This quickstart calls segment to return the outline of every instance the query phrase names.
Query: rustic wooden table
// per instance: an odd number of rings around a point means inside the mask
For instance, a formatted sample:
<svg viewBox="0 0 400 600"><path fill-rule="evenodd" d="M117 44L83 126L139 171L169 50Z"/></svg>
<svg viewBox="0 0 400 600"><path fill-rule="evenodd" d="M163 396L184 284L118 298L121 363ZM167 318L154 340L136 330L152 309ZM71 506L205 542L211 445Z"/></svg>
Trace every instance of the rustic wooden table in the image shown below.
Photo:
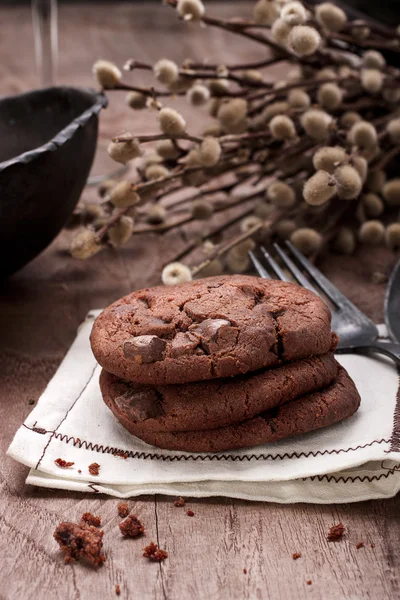
<svg viewBox="0 0 400 600"><path fill-rule="evenodd" d="M174 506L171 498L159 496L134 499L130 504L146 525L148 536L170 552L163 565L148 563L141 558L141 541L121 541L117 525L116 500L98 496L37 489L24 485L27 469L4 456L13 434L31 410L29 400L37 400L75 336L77 327L89 309L101 307L133 289L159 282L159 266L185 243L178 231L159 239L144 236L119 252L108 251L83 264L72 260L67 251L70 232L64 232L44 254L0 287L0 410L2 463L0 469L0 598L9 600L114 598L116 583L121 586L121 598L156 599L214 599L218 600L315 598L320 599L396 599L400 597L400 512L398 499L366 502L353 505L274 505L226 499L187 500L196 515L191 519ZM60 6L60 82L90 85L90 65L100 56L116 60L120 65L127 57L157 59L165 52L179 61L188 56L217 56L222 62L228 55L245 61L255 56L256 48L232 45L224 34L208 30L185 30L168 10L154 5L115 4ZM0 58L2 93L19 91L36 85L32 53L33 43L29 7L0 7L0 20L3 24ZM383 286L372 282L373 271L388 272L394 258L382 250L371 253L363 252L347 260L326 256L321 266L373 319L382 320ZM51 534L61 519L75 520L87 509L101 516L104 525L107 562L97 573L80 565L65 566ZM104 140L134 118L119 99L103 114L101 135ZM325 541L328 528L341 520L348 529L347 539L330 545ZM231 6L229 2L212 9L219 14L230 14ZM152 122L140 122L140 131L151 130ZM245 14L249 4L241 3L236 10ZM294 562L292 552L302 552L302 558ZM355 546L362 539L367 547L357 550Z"/></svg>

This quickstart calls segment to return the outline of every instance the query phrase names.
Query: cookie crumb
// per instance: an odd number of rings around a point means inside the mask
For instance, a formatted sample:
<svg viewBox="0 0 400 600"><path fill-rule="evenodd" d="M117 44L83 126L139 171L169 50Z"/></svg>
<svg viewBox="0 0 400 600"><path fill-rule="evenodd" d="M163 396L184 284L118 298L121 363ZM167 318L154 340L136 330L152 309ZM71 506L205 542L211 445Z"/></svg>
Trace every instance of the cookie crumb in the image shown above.
<svg viewBox="0 0 400 600"><path fill-rule="evenodd" d="M128 503L124 502L120 502L117 507L118 515L122 518L126 518L129 514L129 510Z"/></svg>
<svg viewBox="0 0 400 600"><path fill-rule="evenodd" d="M247 574L247 569L245 568L243 568L243 573L246 574Z"/></svg>
<svg viewBox="0 0 400 600"><path fill-rule="evenodd" d="M79 468L78 473L82 473L82 472Z"/></svg>
<svg viewBox="0 0 400 600"><path fill-rule="evenodd" d="M90 464L88 468L90 474L94 476L95 476L99 475L99 471L101 467L99 464L94 462L95 463Z"/></svg>
<svg viewBox="0 0 400 600"><path fill-rule="evenodd" d="M388 277L385 273L378 271L376 271L372 273L371 279L374 284L378 284L377 285L386 283L388 281Z"/></svg>
<svg viewBox="0 0 400 600"><path fill-rule="evenodd" d="M96 516L89 512L85 512L82 516L80 520L84 522L95 527L99 527L101 524L101 518L98 516Z"/></svg>
<svg viewBox="0 0 400 600"><path fill-rule="evenodd" d="M331 527L327 536L327 540L330 541L335 541L341 539L345 531L345 528L342 523L337 524Z"/></svg>
<svg viewBox="0 0 400 600"><path fill-rule="evenodd" d="M372 549L375 548L375 544L373 543L371 543L370 546Z"/></svg>
<svg viewBox="0 0 400 600"><path fill-rule="evenodd" d="M306 583L308 585L312 585L312 580L307 580Z"/></svg>
<svg viewBox="0 0 400 600"><path fill-rule="evenodd" d="M356 549L359 549L364 548L365 545L364 542L360 541L362 542L357 543L356 545Z"/></svg>
<svg viewBox="0 0 400 600"><path fill-rule="evenodd" d="M121 592L120 585L117 584L115 588L115 592L117 596L118 595L119 596Z"/></svg>
<svg viewBox="0 0 400 600"><path fill-rule="evenodd" d="M186 514L188 515L186 516L192 517L196 514L191 510L189 509Z"/></svg>
<svg viewBox="0 0 400 600"><path fill-rule="evenodd" d="M143 549L143 556L147 558L152 561L160 562L164 560L168 557L168 552L159 548L158 545L153 542L150 543L150 544Z"/></svg>
<svg viewBox="0 0 400 600"><path fill-rule="evenodd" d="M128 537L137 537L144 533L145 528L137 517L136 515L130 515L118 525L123 536Z"/></svg>
<svg viewBox="0 0 400 600"><path fill-rule="evenodd" d="M76 463L65 461L65 460L61 458L57 458L54 462L55 462L55 464L61 468L68 468L74 465Z"/></svg>
<svg viewBox="0 0 400 600"><path fill-rule="evenodd" d="M65 522L61 522L57 527L53 535L55 539L58 543L63 554L65 564L73 563L78 560L84 560L96 569L103 564L106 558L102 552L102 548L103 544L102 540L104 531L83 522L79 523Z"/></svg>
<svg viewBox="0 0 400 600"><path fill-rule="evenodd" d="M178 499L174 501L174 506L177 507L183 507L185 505L185 501L183 497L179 497Z"/></svg>
<svg viewBox="0 0 400 600"><path fill-rule="evenodd" d="M297 552L292 554L292 558L293 560L297 560L297 559L301 558L302 554Z"/></svg>
<svg viewBox="0 0 400 600"><path fill-rule="evenodd" d="M29 399L28 401L28 405L34 405L35 403L36 402L32 399Z"/></svg>

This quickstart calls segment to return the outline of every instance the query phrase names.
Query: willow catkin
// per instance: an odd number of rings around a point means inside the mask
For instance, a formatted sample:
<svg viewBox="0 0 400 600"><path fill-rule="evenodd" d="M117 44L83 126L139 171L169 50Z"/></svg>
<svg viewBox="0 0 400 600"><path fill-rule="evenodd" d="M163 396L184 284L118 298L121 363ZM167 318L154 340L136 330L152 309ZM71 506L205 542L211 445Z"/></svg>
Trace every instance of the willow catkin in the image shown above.
<svg viewBox="0 0 400 600"><path fill-rule="evenodd" d="M324 108L328 110L335 110L339 107L342 102L343 96L343 91L337 84L333 83L325 83L318 89L317 94L317 99L319 104Z"/></svg>
<svg viewBox="0 0 400 600"><path fill-rule="evenodd" d="M198 200L193 203L192 208L192 218L196 220L207 220L211 218L214 212L214 208L212 204L206 200Z"/></svg>
<svg viewBox="0 0 400 600"><path fill-rule="evenodd" d="M199 0L178 0L177 4L176 9L180 17L181 17L185 20L191 20L196 21L200 20L203 16L205 12L205 8L203 3Z"/></svg>
<svg viewBox="0 0 400 600"><path fill-rule="evenodd" d="M296 198L294 190L287 184L280 181L276 181L269 185L266 191L266 197L278 208L287 208L292 206L296 203Z"/></svg>
<svg viewBox="0 0 400 600"><path fill-rule="evenodd" d="M361 148L375 148L377 144L377 132L375 128L371 123L365 121L361 121L355 123L351 128L348 134L348 138L351 143Z"/></svg>
<svg viewBox="0 0 400 600"><path fill-rule="evenodd" d="M96 234L93 230L89 229L81 229L76 235L73 239L71 243L70 250L71 255L75 258L82 260L89 258L101 250L102 247L100 243L98 242Z"/></svg>
<svg viewBox="0 0 400 600"><path fill-rule="evenodd" d="M125 164L131 160L140 157L142 153L139 143L137 139L127 139L121 141L115 142L111 141L107 149L108 154L113 160L122 164Z"/></svg>
<svg viewBox="0 0 400 600"><path fill-rule="evenodd" d="M103 60L99 60L94 63L93 68L93 73L96 79L100 86L104 89L112 89L116 87L120 82L122 74L119 68L113 63L109 61Z"/></svg>
<svg viewBox="0 0 400 600"><path fill-rule="evenodd" d="M330 67L324 67L314 74L313 75L317 80L326 79L331 79L337 77L337 74L334 68Z"/></svg>
<svg viewBox="0 0 400 600"><path fill-rule="evenodd" d="M289 238L292 233L296 230L297 226L295 221L290 219L283 219L276 222L275 229L276 233L280 238L285 239Z"/></svg>
<svg viewBox="0 0 400 600"><path fill-rule="evenodd" d="M272 136L278 140L285 140L290 139L296 136L296 129L293 120L289 117L285 115L275 115L271 120L269 124L269 128Z"/></svg>
<svg viewBox="0 0 400 600"><path fill-rule="evenodd" d="M254 210L254 214L260 218L260 219L265 220L269 218L275 210L275 208L274 204L260 200L258 200L255 205Z"/></svg>
<svg viewBox="0 0 400 600"><path fill-rule="evenodd" d="M167 213L166 209L162 206L158 204L154 204L149 207L146 215L146 219L148 223L156 225L161 224L165 222Z"/></svg>
<svg viewBox="0 0 400 600"><path fill-rule="evenodd" d="M320 45L321 39L320 35L315 28L305 25L298 25L293 27L289 34L287 43L289 47L297 56L302 57L310 56L314 54Z"/></svg>
<svg viewBox="0 0 400 600"><path fill-rule="evenodd" d="M176 63L168 59L163 58L154 64L153 68L153 72L155 77L159 82L163 84L168 85L174 82L178 79L179 69Z"/></svg>
<svg viewBox="0 0 400 600"><path fill-rule="evenodd" d="M199 160L200 164L206 167L211 167L216 165L219 161L222 151L221 146L217 139L213 137L209 136L210 137L205 137L199 147L198 152Z"/></svg>
<svg viewBox="0 0 400 600"><path fill-rule="evenodd" d="M190 105L195 106L195 107L204 105L209 101L210 97L210 92L208 88L204 85L200 84L195 84L186 92L186 97Z"/></svg>
<svg viewBox="0 0 400 600"><path fill-rule="evenodd" d="M385 228L382 222L378 220L369 220L362 224L359 230L359 240L363 243L370 245L378 245L382 243L384 239L385 232Z"/></svg>
<svg viewBox="0 0 400 600"><path fill-rule="evenodd" d="M287 23L292 26L296 25L300 25L306 22L307 18L307 14L306 10L302 4L298 1L290 1L281 7L280 18Z"/></svg>
<svg viewBox="0 0 400 600"><path fill-rule="evenodd" d="M325 146L318 149L315 153L313 157L313 164L316 169L325 171L331 174L347 157L346 151L343 147L339 146Z"/></svg>
<svg viewBox="0 0 400 600"><path fill-rule="evenodd" d="M388 205L396 207L400 206L400 178L396 178L386 182L383 187L382 192L383 196L386 201Z"/></svg>
<svg viewBox="0 0 400 600"><path fill-rule="evenodd" d="M396 118L389 121L386 127L386 130L392 143L395 144L400 144L400 118Z"/></svg>
<svg viewBox="0 0 400 600"><path fill-rule="evenodd" d="M341 124L347 129L349 129L356 123L362 121L362 118L359 113L358 113L354 111L347 111L341 116L340 120Z"/></svg>
<svg viewBox="0 0 400 600"><path fill-rule="evenodd" d="M334 250L342 254L349 255L353 254L355 250L356 246L356 238L354 232L350 228L346 227L341 227L337 233L333 241L332 246Z"/></svg>
<svg viewBox="0 0 400 600"><path fill-rule="evenodd" d="M239 244L230 249L226 256L226 263L229 270L233 273L242 273L248 270L250 263L248 252L254 249L255 243L252 239L248 238Z"/></svg>
<svg viewBox="0 0 400 600"><path fill-rule="evenodd" d="M158 118L160 126L162 132L173 137L181 135L185 133L186 126L186 122L179 112L169 107L165 107L160 110L158 114Z"/></svg>
<svg viewBox="0 0 400 600"><path fill-rule="evenodd" d="M167 160L172 160L177 158L181 154L177 148L171 140L165 139L167 140L159 140L156 144L156 150L159 156Z"/></svg>
<svg viewBox="0 0 400 600"><path fill-rule="evenodd" d="M318 252L321 247L322 243L322 237L315 229L309 228L303 227L305 228L300 228L293 232L290 236L290 240L293 245L301 252L307 256Z"/></svg>
<svg viewBox="0 0 400 600"><path fill-rule="evenodd" d="M319 170L306 181L303 190L303 196L308 205L317 206L327 203L336 193L336 186L331 176L327 171Z"/></svg>
<svg viewBox="0 0 400 600"><path fill-rule="evenodd" d="M384 81L384 76L382 72L376 69L361 69L361 84L364 90L372 94L378 94L382 89Z"/></svg>
<svg viewBox="0 0 400 600"><path fill-rule="evenodd" d="M279 115L283 115L289 108L288 102L284 101L278 101L270 104L264 109L261 115L261 121L268 124L274 116Z"/></svg>
<svg viewBox="0 0 400 600"><path fill-rule="evenodd" d="M164 285L175 285L187 282L192 280L192 276L190 268L183 264L179 262L174 262L165 266L162 271L161 278Z"/></svg>
<svg viewBox="0 0 400 600"><path fill-rule="evenodd" d="M226 132L231 133L236 133L246 118L248 106L246 100L239 98L235 98L221 105L218 111L218 118Z"/></svg>
<svg viewBox="0 0 400 600"><path fill-rule="evenodd" d="M383 69L386 65L386 61L384 57L381 52L374 50L368 50L363 53L362 58L362 64L364 68L371 69L379 69L377 70Z"/></svg>
<svg viewBox="0 0 400 600"><path fill-rule="evenodd" d="M368 173L368 163L366 159L362 156L354 155L351 159L351 164L358 173L360 177L363 184L365 183Z"/></svg>
<svg viewBox="0 0 400 600"><path fill-rule="evenodd" d="M300 89L294 89L289 91L288 96L288 103L291 108L298 109L305 109L309 107L311 103L310 96L304 90Z"/></svg>
<svg viewBox="0 0 400 600"><path fill-rule="evenodd" d="M147 102L148 96L140 92L132 91L127 94L126 99L126 104L131 108L135 110L141 110L147 107Z"/></svg>
<svg viewBox="0 0 400 600"><path fill-rule="evenodd" d="M109 199L112 204L117 207L122 208L133 206L139 202L140 198L136 191L135 186L131 182L127 181L121 181L114 186L111 190Z"/></svg>
<svg viewBox="0 0 400 600"><path fill-rule="evenodd" d="M334 32L338 32L342 30L344 25L347 21L347 15L341 8L330 2L324 2L317 5L315 9L316 20L328 30Z"/></svg>
<svg viewBox="0 0 400 600"><path fill-rule="evenodd" d="M278 18L279 14L279 7L277 3L271 0L258 0L255 5L253 11L253 16L256 23L264 25L271 25Z"/></svg>
<svg viewBox="0 0 400 600"><path fill-rule="evenodd" d="M349 165L342 165L336 169L333 175L336 185L337 193L339 198L349 200L357 198L362 190L362 181L360 176L356 169Z"/></svg>
<svg viewBox="0 0 400 600"><path fill-rule="evenodd" d="M134 222L132 218L128 216L124 215L108 230L108 236L109 240L112 244L117 247L127 243L131 237L133 232L134 226Z"/></svg>
<svg viewBox="0 0 400 600"><path fill-rule="evenodd" d="M262 220L259 216L255 215L250 215L248 216L243 218L240 223L240 232L245 233L257 225L261 225L262 224Z"/></svg>
<svg viewBox="0 0 400 600"><path fill-rule="evenodd" d="M332 122L332 117L327 113L319 109L313 109L313 108L306 111L301 117L300 121L303 128L309 137L318 141L322 140L328 137L329 133L329 128Z"/></svg>
<svg viewBox="0 0 400 600"><path fill-rule="evenodd" d="M288 43L288 39L292 28L287 22L282 19L277 19L273 24L271 28L271 36L274 41L283 46L286 46Z"/></svg>
<svg viewBox="0 0 400 600"><path fill-rule="evenodd" d="M145 178L148 180L155 180L167 177L170 173L168 169L163 165L154 163L155 164L151 164L146 168L145 173Z"/></svg>
<svg viewBox="0 0 400 600"><path fill-rule="evenodd" d="M384 205L382 200L376 193L368 192L370 193L363 194L360 199L362 203L365 214L368 217L376 217L381 215L384 211Z"/></svg>
<svg viewBox="0 0 400 600"><path fill-rule="evenodd" d="M400 223L392 223L387 226L385 232L385 241L388 248L394 251L400 249Z"/></svg>

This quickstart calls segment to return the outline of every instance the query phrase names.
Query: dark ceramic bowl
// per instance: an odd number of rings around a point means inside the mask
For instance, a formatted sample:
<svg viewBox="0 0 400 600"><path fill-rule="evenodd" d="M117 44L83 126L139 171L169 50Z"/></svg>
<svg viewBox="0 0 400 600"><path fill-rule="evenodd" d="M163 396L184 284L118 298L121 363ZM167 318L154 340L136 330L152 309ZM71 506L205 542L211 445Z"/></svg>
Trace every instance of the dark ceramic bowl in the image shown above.
<svg viewBox="0 0 400 600"><path fill-rule="evenodd" d="M93 91L67 87L54 87L5 98L0 101L0 278L15 272L41 252L57 235L68 219L78 201L90 171L96 148L99 111L107 105L106 97Z"/></svg>

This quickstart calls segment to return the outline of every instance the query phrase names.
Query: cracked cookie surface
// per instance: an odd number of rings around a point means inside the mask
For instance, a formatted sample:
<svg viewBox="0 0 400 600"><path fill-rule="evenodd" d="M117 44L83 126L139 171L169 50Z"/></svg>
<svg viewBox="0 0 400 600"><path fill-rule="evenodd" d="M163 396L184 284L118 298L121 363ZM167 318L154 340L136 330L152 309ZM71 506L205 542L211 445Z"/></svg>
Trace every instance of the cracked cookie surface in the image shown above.
<svg viewBox="0 0 400 600"><path fill-rule="evenodd" d="M212 430L169 432L157 432L145 430L140 424L135 423L122 414L118 414L118 418L122 425L134 435L146 442L160 448L189 452L222 452L239 448L247 447L276 442L281 439L313 431L333 424L354 414L360 405L360 397L352 380L344 368L338 365L338 373L331 385L321 391L310 393L292 401L260 414L253 418L238 424Z"/></svg>
<svg viewBox="0 0 400 600"><path fill-rule="evenodd" d="M228 426L249 419L262 412L273 408L308 393L325 388L333 381L337 373L337 364L332 353L318 357L298 360L275 368L226 379L162 386L150 386L124 381L103 370L100 379L100 385L104 401L118 418L122 416L141 427L145 431L191 431L215 429Z"/></svg>
<svg viewBox="0 0 400 600"><path fill-rule="evenodd" d="M283 362L324 354L330 351L335 341L330 331L330 313L328 307L313 293L294 284L242 275L233 275L208 278L170 287L164 286L142 289L120 299L104 310L94 323L91 338L92 350L100 365L114 375L138 383L159 385L197 381L234 376L267 367L277 366Z"/></svg>

